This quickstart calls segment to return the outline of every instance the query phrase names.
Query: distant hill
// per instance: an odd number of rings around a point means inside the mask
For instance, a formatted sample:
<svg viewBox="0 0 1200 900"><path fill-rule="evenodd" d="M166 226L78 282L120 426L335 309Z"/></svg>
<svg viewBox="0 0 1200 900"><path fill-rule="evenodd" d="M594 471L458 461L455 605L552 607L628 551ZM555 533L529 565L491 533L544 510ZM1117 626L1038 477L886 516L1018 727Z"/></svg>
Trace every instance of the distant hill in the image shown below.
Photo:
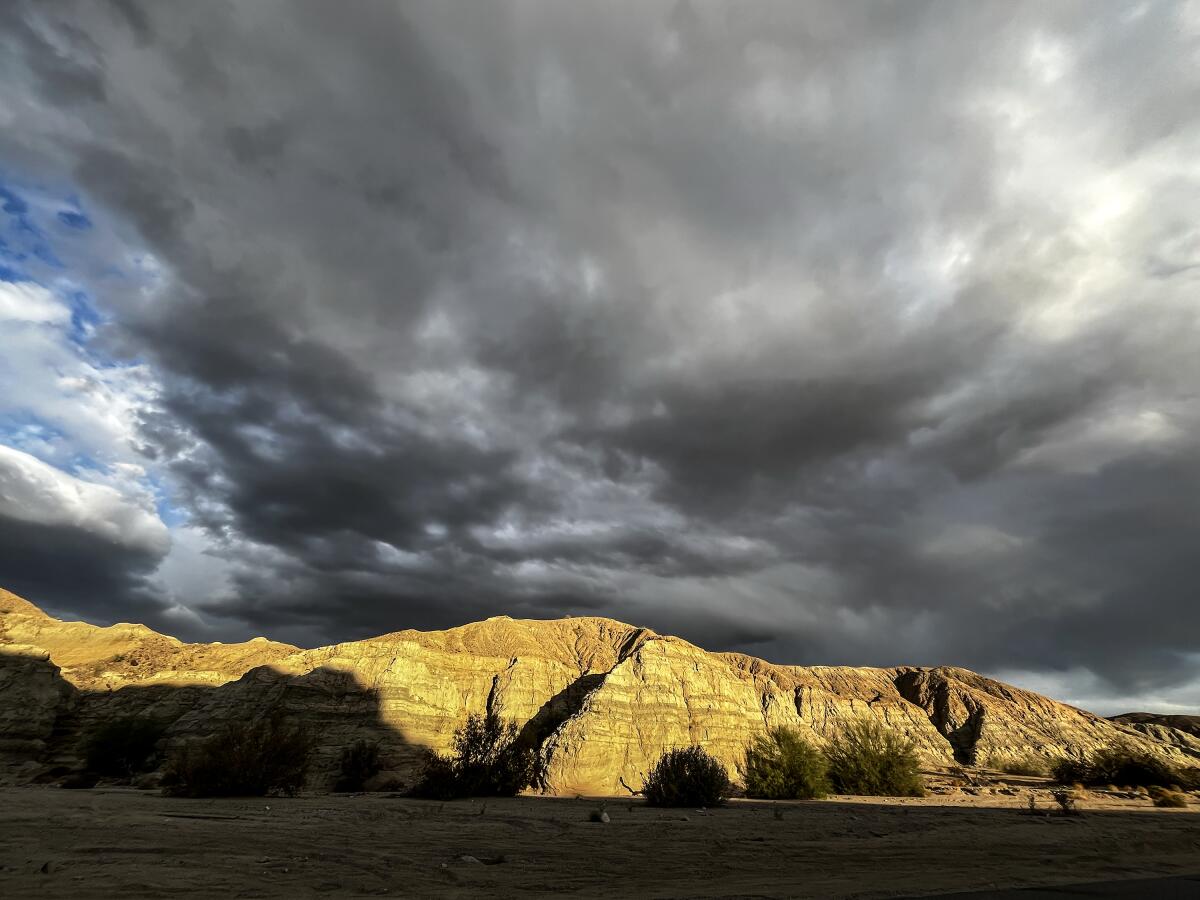
<svg viewBox="0 0 1200 900"><path fill-rule="evenodd" d="M1200 716L1190 715L1170 715L1139 712L1133 712L1111 717L1111 721L1121 724L1157 741L1174 745L1193 755L1200 755Z"/></svg>
<svg viewBox="0 0 1200 900"><path fill-rule="evenodd" d="M790 725L822 744L852 717L872 716L912 738L929 766L947 766L1000 756L1074 756L1121 740L1180 763L1200 756L1200 743L1172 726L1113 721L959 668L905 666L887 669L834 666L783 666L740 654L708 652L681 639L608 619L515 620L504 616L439 632L402 631L366 640L306 650L260 638L237 644L187 644L134 623L100 627L52 618L27 601L0 590L0 758L11 780L46 778L79 762L81 738L98 722L126 714L151 715L167 723L170 743L210 734L216 723L278 709L307 723L319 740L314 787L328 783L341 748L360 737L379 741L388 770L400 781L410 778L424 748L447 750L454 730L471 713L491 710L518 723L524 736L539 748L544 774L539 788L553 794L620 794L622 781L636 786L665 748L700 743L734 769L751 737L771 726Z"/></svg>
<svg viewBox="0 0 1200 900"><path fill-rule="evenodd" d="M1110 717L1111 721L1129 725L1148 724L1166 726L1185 732L1200 738L1200 715L1159 714L1140 712L1132 712Z"/></svg>

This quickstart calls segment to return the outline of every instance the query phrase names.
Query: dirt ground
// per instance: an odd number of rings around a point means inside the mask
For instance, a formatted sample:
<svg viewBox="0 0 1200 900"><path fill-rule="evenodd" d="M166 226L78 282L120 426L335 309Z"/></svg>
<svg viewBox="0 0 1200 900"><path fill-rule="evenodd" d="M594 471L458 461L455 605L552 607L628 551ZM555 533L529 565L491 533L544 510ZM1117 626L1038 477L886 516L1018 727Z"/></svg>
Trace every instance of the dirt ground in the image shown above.
<svg viewBox="0 0 1200 900"><path fill-rule="evenodd" d="M1079 817L1026 816L1027 796L957 794L916 800L846 799L787 803L735 801L718 810L661 810L625 800L607 800L608 825L587 821L601 801L533 798L437 803L385 795L323 796L258 800L181 800L124 788L71 791L48 787L0 789L0 897L123 898L195 897L258 898L357 896L465 897L545 895L583 897L882 897L1200 872L1200 802L1182 810L1154 809L1147 800L1088 796Z"/></svg>

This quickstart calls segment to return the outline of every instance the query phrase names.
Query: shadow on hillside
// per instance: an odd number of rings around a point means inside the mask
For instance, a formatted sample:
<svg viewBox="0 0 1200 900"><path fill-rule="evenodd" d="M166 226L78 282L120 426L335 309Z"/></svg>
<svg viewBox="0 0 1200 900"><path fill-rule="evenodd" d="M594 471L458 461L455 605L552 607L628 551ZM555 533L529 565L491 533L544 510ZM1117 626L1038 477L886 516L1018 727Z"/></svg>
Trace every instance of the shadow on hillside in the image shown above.
<svg viewBox="0 0 1200 900"><path fill-rule="evenodd" d="M86 738L97 726L116 718L138 716L164 723L166 749L210 736L230 722L251 721L280 712L285 720L302 724L315 740L308 782L309 789L328 790L336 779L342 750L359 739L378 743L383 772L394 773L401 782L411 781L426 747L408 739L402 729L384 720L378 691L359 683L353 673L322 666L304 674L285 673L267 665L252 669L237 680L219 685L128 685L104 691L79 689L63 678L58 667L47 656L10 647L0 647L0 760L17 779L53 783L82 768Z"/></svg>

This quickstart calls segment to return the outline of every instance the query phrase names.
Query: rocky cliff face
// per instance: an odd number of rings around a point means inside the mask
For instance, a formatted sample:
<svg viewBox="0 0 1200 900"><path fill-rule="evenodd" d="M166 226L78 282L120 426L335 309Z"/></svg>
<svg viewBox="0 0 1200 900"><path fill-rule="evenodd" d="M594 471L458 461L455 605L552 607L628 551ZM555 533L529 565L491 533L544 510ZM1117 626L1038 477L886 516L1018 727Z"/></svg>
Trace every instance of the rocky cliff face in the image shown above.
<svg viewBox="0 0 1200 900"><path fill-rule="evenodd" d="M1186 715L1164 715L1136 712L1112 717L1110 720L1135 730L1157 741L1174 745L1181 748L1190 755L1200 757L1200 716Z"/></svg>
<svg viewBox="0 0 1200 900"><path fill-rule="evenodd" d="M1122 740L1182 762L1200 751L956 668L781 667L743 655L707 652L682 640L598 617L525 622L502 617L441 632L402 631L369 640L307 650L259 639L240 644L185 644L138 625L95 626L54 620L29 603L0 590L0 758L14 777L78 763L81 738L94 724L116 715L145 713L169 723L168 741L179 742L205 735L223 721L280 708L310 724L320 743L314 787L328 785L340 748L360 737L379 741L389 766L401 779L411 777L422 749L447 750L454 730L473 712L494 711L519 723L523 734L540 748L545 774L539 789L555 794L623 794L622 781L635 788L663 750L699 742L734 771L752 734L786 724L823 743L851 716L874 716L911 737L930 766L964 764L993 755L1075 755Z"/></svg>

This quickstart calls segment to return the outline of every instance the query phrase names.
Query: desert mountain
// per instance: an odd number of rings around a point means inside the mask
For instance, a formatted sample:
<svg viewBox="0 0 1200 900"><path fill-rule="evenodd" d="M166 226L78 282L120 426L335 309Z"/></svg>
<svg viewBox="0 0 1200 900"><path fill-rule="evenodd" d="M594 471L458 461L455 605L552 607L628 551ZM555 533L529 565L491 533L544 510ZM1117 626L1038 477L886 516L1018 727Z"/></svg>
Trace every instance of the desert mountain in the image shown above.
<svg viewBox="0 0 1200 900"><path fill-rule="evenodd" d="M1110 720L1132 728L1143 734L1160 741L1176 745L1184 749L1194 756L1200 756L1200 716L1173 714L1156 714L1141 712L1133 712L1111 717Z"/></svg>
<svg viewBox="0 0 1200 900"><path fill-rule="evenodd" d="M118 714L150 715L169 723L168 740L176 743L207 735L218 723L279 708L309 724L319 740L318 788L329 779L340 749L358 738L378 740L389 767L401 780L410 779L423 748L447 749L454 730L472 712L494 711L515 721L539 749L544 766L543 791L558 794L622 794L621 780L636 787L657 757L669 747L700 743L734 769L750 737L771 726L792 725L822 743L852 716L873 716L911 737L931 767L968 763L993 756L1073 756L1122 741L1179 762L1200 755L1200 741L1165 724L1149 730L1098 716L959 668L782 666L739 654L708 652L685 641L604 618L585 617L545 621L496 618L439 632L402 631L366 640L306 650L258 638L239 644L187 644L132 623L104 628L52 618L27 601L0 590L0 758L13 779L29 779L78 764L82 736L97 723Z"/></svg>

